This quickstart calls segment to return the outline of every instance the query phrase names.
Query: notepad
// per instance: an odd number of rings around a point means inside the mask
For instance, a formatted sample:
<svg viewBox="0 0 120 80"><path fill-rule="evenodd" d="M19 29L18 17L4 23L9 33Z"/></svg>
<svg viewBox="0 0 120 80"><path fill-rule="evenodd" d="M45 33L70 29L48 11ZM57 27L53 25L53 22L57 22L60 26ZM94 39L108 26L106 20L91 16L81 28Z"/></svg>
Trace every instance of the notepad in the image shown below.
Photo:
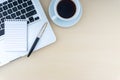
<svg viewBox="0 0 120 80"><path fill-rule="evenodd" d="M27 21L25 20L15 20L11 19L13 20L9 19L11 20L8 19L6 20L5 21L5 50L8 51L27 51L27 48L28 44L27 46L28 41L27 38L28 34L27 25Z"/></svg>

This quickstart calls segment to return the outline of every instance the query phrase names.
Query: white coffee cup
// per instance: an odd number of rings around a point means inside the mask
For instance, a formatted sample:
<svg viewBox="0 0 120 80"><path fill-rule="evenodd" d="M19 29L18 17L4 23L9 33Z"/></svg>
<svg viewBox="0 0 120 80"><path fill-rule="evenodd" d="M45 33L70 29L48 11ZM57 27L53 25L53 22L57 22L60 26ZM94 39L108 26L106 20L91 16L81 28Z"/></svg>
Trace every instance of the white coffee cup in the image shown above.
<svg viewBox="0 0 120 80"><path fill-rule="evenodd" d="M58 11L57 8L60 3L62 0L52 0L51 4L50 4L50 7L49 7L49 14L51 19L52 19L55 24L62 27L70 27L70 26L73 26L73 25L78 22L78 19L76 18L81 17L82 14L82 8L80 3L79 0L66 0L66 1L69 1L72 2L75 5L75 11L74 14L68 18L63 17L59 13ZM76 22L75 21L72 23L73 20L77 19ZM64 0L63 0L64 1ZM79 18L80 19L80 18ZM71 23L70 22L71 22ZM70 23L70 24L69 23ZM68 25L69 24L69 25Z"/></svg>

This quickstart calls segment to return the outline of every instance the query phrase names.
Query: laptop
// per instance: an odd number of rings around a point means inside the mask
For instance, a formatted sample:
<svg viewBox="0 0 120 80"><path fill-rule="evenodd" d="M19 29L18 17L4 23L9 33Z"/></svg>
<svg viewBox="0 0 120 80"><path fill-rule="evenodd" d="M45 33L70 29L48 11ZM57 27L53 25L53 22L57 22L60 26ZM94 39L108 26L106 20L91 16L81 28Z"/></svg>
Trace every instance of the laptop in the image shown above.
<svg viewBox="0 0 120 80"><path fill-rule="evenodd" d="M35 49L36 50L40 49L55 42L56 41L56 37L51 27L47 18L41 5L39 0L1 0L0 3L0 66L2 66L10 62L26 55L27 55L34 41L42 26L45 22L48 22L48 25L41 39L38 43ZM5 46L4 39L5 31L4 24L4 20L7 19L26 19L28 24L28 51L24 52L6 52L4 49L4 44Z"/></svg>

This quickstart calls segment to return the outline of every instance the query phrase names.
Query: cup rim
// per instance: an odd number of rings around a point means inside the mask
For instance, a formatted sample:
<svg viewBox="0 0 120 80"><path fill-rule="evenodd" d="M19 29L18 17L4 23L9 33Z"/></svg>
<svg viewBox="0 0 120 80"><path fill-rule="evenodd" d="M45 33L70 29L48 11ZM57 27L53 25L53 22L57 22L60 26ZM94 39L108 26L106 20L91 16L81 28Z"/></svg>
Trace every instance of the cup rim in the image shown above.
<svg viewBox="0 0 120 80"><path fill-rule="evenodd" d="M56 0L54 7L55 16L60 19L66 21L71 20L75 18L79 15L80 9L80 7L77 1L78 0L70 0L75 4L76 8L76 11L74 15L72 17L68 18L64 18L59 15L57 11L57 7L58 3L62 0ZM78 6L77 7L77 5L78 5Z"/></svg>

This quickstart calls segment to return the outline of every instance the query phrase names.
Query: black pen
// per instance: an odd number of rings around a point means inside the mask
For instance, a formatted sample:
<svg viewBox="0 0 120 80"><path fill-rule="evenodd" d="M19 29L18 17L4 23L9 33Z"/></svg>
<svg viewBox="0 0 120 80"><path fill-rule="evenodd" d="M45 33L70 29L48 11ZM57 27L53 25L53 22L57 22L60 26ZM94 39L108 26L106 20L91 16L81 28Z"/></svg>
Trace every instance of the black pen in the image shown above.
<svg viewBox="0 0 120 80"><path fill-rule="evenodd" d="M42 27L34 42L27 56L28 58L30 56L36 46L38 42L41 38L46 28L48 23L46 22Z"/></svg>

